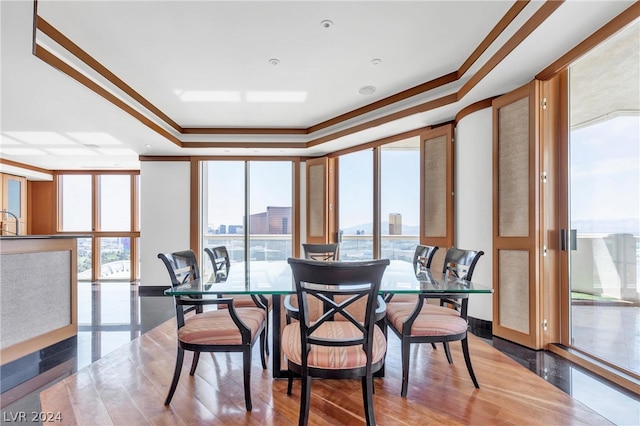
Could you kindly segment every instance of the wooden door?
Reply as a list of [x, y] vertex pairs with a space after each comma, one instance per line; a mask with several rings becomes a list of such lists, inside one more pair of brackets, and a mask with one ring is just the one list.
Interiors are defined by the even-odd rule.
[[434, 269], [441, 270], [447, 249], [453, 246], [454, 240], [454, 195], [453, 191], [454, 183], [453, 162], [453, 125], [449, 124], [427, 131], [421, 135], [421, 190], [420, 215], [421, 219], [420, 228], [420, 244], [440, 247], [433, 259], [432, 265]]
[[335, 201], [336, 197], [335, 184], [335, 160], [325, 157], [309, 159], [306, 162], [306, 242], [311, 243], [323, 243], [336, 242], [336, 216]]
[[541, 180], [539, 140], [538, 136], [539, 114], [538, 102], [539, 84], [535, 81], [493, 101], [493, 260], [494, 297], [493, 304], [493, 334], [534, 349], [541, 348], [541, 332], [542, 318], [540, 296], [541, 241], [539, 232], [540, 214], [540, 184]]
[[27, 223], [27, 183], [26, 178], [7, 174], [2, 174], [2, 209], [12, 213], [17, 217], [17, 221], [12, 215], [5, 213], [2, 214], [2, 233], [5, 235], [25, 235]]

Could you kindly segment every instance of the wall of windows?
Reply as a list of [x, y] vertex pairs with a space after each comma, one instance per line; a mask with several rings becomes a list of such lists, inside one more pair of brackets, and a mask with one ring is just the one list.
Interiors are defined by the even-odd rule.
[[[289, 161], [231, 161], [203, 161], [201, 170], [202, 208], [202, 248], [226, 245], [232, 263], [259, 261], [269, 262], [285, 260], [292, 255], [293, 211], [293, 163]], [[205, 271], [211, 270], [207, 259], [203, 257], [202, 261]]]
[[637, 378], [640, 372], [640, 221], [640, 55], [638, 48], [640, 41], [640, 23], [636, 21], [573, 63], [569, 68], [568, 137], [567, 155], [569, 171], [566, 191], [568, 204], [569, 266], [568, 274], [569, 294], [568, 319], [569, 337], [563, 343], [613, 365]]
[[375, 258], [373, 243], [374, 230], [373, 175], [373, 150], [368, 149], [344, 155], [339, 157], [338, 188], [338, 203], [339, 209], [338, 218], [340, 246], [339, 255], [341, 260], [362, 260]]
[[138, 198], [139, 172], [112, 173], [106, 172], [78, 173], [58, 173], [57, 178], [59, 199], [58, 214], [58, 232], [87, 235], [78, 239], [78, 279], [91, 281], [102, 280], [120, 280], [133, 281], [139, 278], [139, 261], [132, 262], [132, 259], [139, 259], [137, 246], [139, 239]]
[[419, 244], [420, 224], [420, 143], [419, 137], [409, 139], [381, 146], [380, 175], [381, 233], [381, 257], [398, 260], [412, 261], [416, 245]]
[[[356, 260], [378, 258], [412, 261], [415, 248], [420, 239], [420, 137], [411, 138], [343, 155], [339, 157], [338, 190], [340, 254], [341, 260]], [[376, 215], [374, 197], [376, 190], [379, 195], [380, 213]]]

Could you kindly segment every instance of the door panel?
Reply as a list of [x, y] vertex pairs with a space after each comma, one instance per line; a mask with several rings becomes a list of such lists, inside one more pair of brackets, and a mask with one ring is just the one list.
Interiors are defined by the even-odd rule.
[[421, 217], [420, 244], [436, 246], [442, 248], [437, 251], [432, 263], [434, 269], [441, 269], [447, 249], [453, 246], [454, 240], [453, 165], [453, 125], [449, 124], [427, 131], [421, 135], [421, 168], [422, 177], [420, 217]]
[[27, 185], [26, 178], [6, 174], [2, 174], [2, 209], [14, 214], [3, 213], [0, 219], [1, 225], [1, 231], [3, 235], [22, 235], [26, 234], [27, 218]]
[[559, 185], [563, 226], [561, 263], [563, 267], [563, 330], [562, 343], [590, 359], [613, 366], [610, 370], [627, 377], [640, 378], [640, 217], [640, 102], [639, 91], [640, 53], [637, 49], [640, 31], [640, 22], [635, 21], [573, 63], [568, 70], [565, 91], [568, 136], [560, 151], [568, 169]]
[[306, 228], [307, 232], [306, 239], [306, 243], [315, 243], [322, 244], [336, 241], [336, 236], [335, 201], [336, 197], [335, 190], [335, 160], [325, 157], [306, 160]]
[[494, 224], [494, 295], [493, 334], [534, 349], [539, 349], [542, 345], [541, 334], [538, 326], [541, 322], [540, 283], [540, 252], [539, 223], [540, 172], [538, 126], [538, 81], [526, 85], [493, 101], [494, 149], [494, 204], [493, 208]]

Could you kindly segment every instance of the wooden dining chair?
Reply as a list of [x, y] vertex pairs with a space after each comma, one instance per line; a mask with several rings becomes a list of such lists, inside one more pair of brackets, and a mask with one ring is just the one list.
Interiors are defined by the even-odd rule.
[[[190, 372], [192, 377], [195, 373], [201, 352], [241, 352], [243, 357], [244, 390], [246, 411], [252, 411], [250, 385], [251, 361], [251, 352], [255, 343], [260, 339], [262, 368], [266, 370], [266, 364], [264, 347], [266, 343], [265, 310], [258, 307], [235, 308], [233, 298], [193, 298], [185, 296], [174, 296], [176, 315], [178, 348], [173, 378], [164, 405], [170, 404], [178, 384], [184, 358], [185, 351], [193, 351], [193, 360]], [[173, 287], [198, 279], [200, 275], [195, 253], [190, 250], [157, 254], [167, 269]], [[227, 308], [203, 312], [204, 305], [214, 305]]]
[[[337, 261], [339, 243], [318, 244], [310, 243], [302, 243], [305, 259], [323, 261]], [[292, 319], [298, 319], [297, 314], [297, 300], [290, 295], [286, 295], [283, 302], [286, 314], [285, 318], [286, 324], [290, 324]], [[322, 305], [316, 301], [310, 304], [309, 308], [314, 312], [318, 312], [322, 309]]]
[[[419, 245], [416, 246], [412, 262], [413, 268], [416, 273], [430, 268], [435, 254], [439, 248], [438, 246]], [[395, 303], [417, 303], [417, 294], [395, 294], [389, 293], [385, 295], [385, 301], [388, 303], [392, 302]]]
[[[225, 281], [229, 274], [231, 264], [228, 252], [226, 246], [218, 246], [211, 248], [205, 248], [204, 250], [208, 257], [213, 268], [214, 278], [215, 283]], [[233, 295], [234, 307], [258, 307], [264, 309], [266, 314], [266, 330], [267, 336], [269, 331], [269, 312], [272, 306], [272, 297], [263, 295]], [[269, 356], [269, 346], [267, 342], [265, 346], [265, 353]], [[220, 294], [219, 297], [229, 297], [231, 296]]]
[[[480, 388], [472, 367], [468, 346], [467, 336], [468, 320], [467, 316], [468, 304], [468, 294], [441, 294], [436, 297], [419, 293], [417, 303], [388, 303], [386, 317], [387, 326], [401, 339], [402, 375], [401, 396], [406, 397], [408, 385], [410, 356], [410, 345], [414, 343], [443, 343], [448, 362], [453, 364], [448, 342], [461, 340], [462, 349], [467, 369], [475, 387]], [[484, 252], [450, 248], [446, 254], [443, 272], [458, 278], [471, 280], [476, 264]], [[441, 301], [441, 305], [432, 305], [425, 302], [430, 298], [436, 298]]]
[[[289, 385], [287, 393], [291, 394], [292, 373], [300, 374], [302, 381], [299, 420], [299, 425], [307, 425], [309, 418], [312, 377], [335, 379], [361, 379], [365, 418], [368, 425], [375, 425], [373, 394], [373, 374], [382, 368], [386, 352], [386, 341], [383, 331], [375, 324], [384, 318], [385, 303], [378, 294], [383, 274], [390, 261], [386, 259], [352, 262], [328, 262], [304, 259], [288, 258], [295, 284], [299, 310], [299, 321], [293, 322], [284, 328], [281, 339], [282, 350], [286, 357], [289, 373]], [[320, 301], [325, 307], [321, 315], [316, 317], [310, 316], [309, 303], [314, 300]]]
[[302, 243], [303, 251], [306, 259], [318, 260], [327, 261], [333, 261], [338, 260], [338, 253], [339, 243], [316, 244], [308, 243]]
[[226, 246], [219, 246], [211, 248], [208, 247], [204, 249], [205, 252], [208, 256], [210, 261], [213, 268], [213, 272], [216, 276], [227, 277], [228, 275], [231, 264], [228, 252]]

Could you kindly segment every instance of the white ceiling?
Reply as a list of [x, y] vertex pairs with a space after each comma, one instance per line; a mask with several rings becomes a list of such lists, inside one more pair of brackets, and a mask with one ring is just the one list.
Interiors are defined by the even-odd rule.
[[[1, 158], [45, 169], [139, 169], [138, 155], [318, 155], [449, 120], [465, 106], [509, 91], [533, 79], [535, 75], [633, 3], [629, 1], [566, 1], [457, 102], [391, 120], [383, 117], [459, 91], [545, 3], [533, 0], [458, 80], [318, 130], [313, 126], [458, 70], [513, 5], [511, 1], [168, 1], [73, 1], [39, 0], [37, 14], [182, 128], [235, 128], [237, 134], [215, 131], [210, 134], [186, 134], [177, 130], [77, 59], [41, 31], [37, 31], [37, 44], [55, 54], [136, 110], [144, 119], [136, 118], [32, 54], [33, 2], [2, 0], [0, 13], [2, 26]], [[249, 91], [303, 92], [304, 102], [247, 102]], [[235, 102], [197, 102], [181, 100], [186, 92], [216, 92], [235, 95]], [[301, 134], [269, 134], [264, 128], [311, 129]], [[375, 86], [375, 93], [363, 96], [357, 92], [364, 86]], [[309, 147], [286, 147], [288, 142], [311, 143]], [[163, 129], [168, 138], [150, 128], [149, 123]], [[373, 126], [365, 124], [379, 118], [383, 124]], [[320, 22], [330, 20], [334, 24], [326, 29]], [[182, 142], [195, 142], [187, 148], [179, 146]], [[246, 148], [248, 141], [261, 143]], [[198, 147], [216, 142], [216, 147]]]

